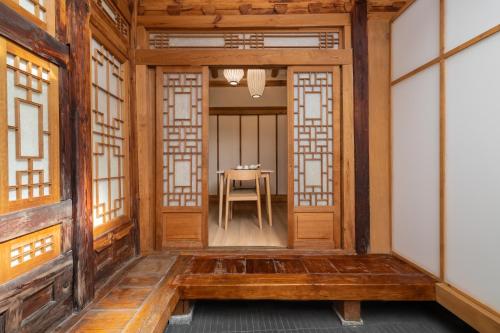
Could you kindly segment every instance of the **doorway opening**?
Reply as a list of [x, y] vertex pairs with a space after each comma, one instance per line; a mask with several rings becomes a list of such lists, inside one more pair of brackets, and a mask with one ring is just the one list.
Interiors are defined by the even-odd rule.
[[[208, 182], [209, 200], [208, 223], [208, 245], [212, 247], [234, 246], [243, 247], [287, 247], [288, 231], [287, 197], [288, 185], [287, 160], [287, 139], [287, 67], [264, 68], [266, 83], [262, 96], [256, 96], [249, 86], [249, 75], [248, 68], [242, 68], [245, 74], [236, 85], [231, 85], [224, 72], [225, 67], [211, 67], [209, 85], [209, 139]], [[232, 201], [228, 206], [225, 199], [234, 200], [232, 196], [225, 196], [228, 184], [223, 174], [229, 175], [230, 170], [243, 170], [243, 174], [251, 174], [253, 168], [260, 172], [256, 180], [233, 180], [229, 182], [230, 193], [248, 193], [250, 201]], [[261, 218], [262, 229], [259, 226], [258, 202], [254, 200], [258, 182], [260, 196]], [[228, 219], [226, 228], [226, 205], [228, 213]], [[250, 87], [254, 82], [250, 79]]]

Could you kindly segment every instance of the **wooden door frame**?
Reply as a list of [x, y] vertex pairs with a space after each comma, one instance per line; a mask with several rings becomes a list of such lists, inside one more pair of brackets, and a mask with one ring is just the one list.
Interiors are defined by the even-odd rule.
[[[155, 98], [156, 108], [155, 123], [156, 132], [155, 143], [156, 147], [155, 152], [155, 191], [156, 195], [155, 206], [156, 210], [155, 219], [155, 248], [161, 250], [163, 245], [163, 236], [162, 213], [188, 213], [190, 212], [202, 214], [201, 244], [204, 249], [208, 246], [208, 207], [209, 203], [208, 186], [208, 148], [209, 104], [208, 93], [209, 75], [208, 66], [157, 66], [155, 71], [156, 73], [156, 94]], [[164, 207], [162, 203], [163, 197], [163, 178], [163, 150], [162, 139], [163, 139], [162, 128], [163, 92], [159, 87], [163, 87], [163, 72], [176, 73], [202, 73], [202, 175], [202, 203], [201, 207]], [[190, 246], [187, 241], [186, 245]]]

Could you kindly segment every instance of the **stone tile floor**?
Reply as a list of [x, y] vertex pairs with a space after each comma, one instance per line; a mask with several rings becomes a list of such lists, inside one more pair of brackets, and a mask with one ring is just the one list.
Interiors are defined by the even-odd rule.
[[362, 302], [362, 317], [364, 321], [364, 325], [360, 327], [343, 327], [330, 306], [330, 302], [319, 302], [237, 301], [229, 302], [201, 301], [196, 303], [193, 319], [190, 325], [170, 325], [165, 332], [170, 333], [269, 333], [274, 332], [283, 333], [287, 332], [296, 333], [405, 333], [460, 333], [475, 332], [473, 329], [435, 302]]

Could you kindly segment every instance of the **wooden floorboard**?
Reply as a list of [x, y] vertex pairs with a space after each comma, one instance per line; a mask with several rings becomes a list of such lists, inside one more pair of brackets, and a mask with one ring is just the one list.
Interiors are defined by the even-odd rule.
[[188, 262], [184, 271], [175, 278], [174, 283], [179, 289], [180, 297], [184, 299], [264, 299], [299, 300], [435, 300], [435, 280], [396, 258], [386, 255], [349, 256], [345, 255], [302, 256], [296, 254], [276, 256], [269, 255], [227, 256], [200, 255], [184, 256]]
[[58, 328], [58, 332], [163, 332], [170, 316], [179, 300], [205, 299], [334, 300], [354, 301], [369, 300], [435, 300], [435, 280], [404, 262], [390, 255], [346, 255], [301, 253], [294, 251], [256, 252], [248, 254], [238, 253], [201, 252], [155, 253], [135, 261], [107, 285], [109, 290], [99, 292], [98, 296], [91, 305]]

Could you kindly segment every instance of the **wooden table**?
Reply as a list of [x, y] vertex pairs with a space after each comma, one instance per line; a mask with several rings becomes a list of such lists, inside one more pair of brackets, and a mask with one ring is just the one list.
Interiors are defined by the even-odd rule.
[[[271, 201], [270, 178], [270, 174], [274, 172], [273, 170], [261, 170], [261, 178], [263, 178], [265, 182], [267, 204], [266, 204], [268, 220], [270, 226], [272, 226], [272, 214]], [[223, 225], [222, 224], [223, 197], [224, 195], [224, 181], [225, 183], [224, 174], [225, 170], [219, 170], [215, 173], [217, 173], [219, 181], [219, 226]]]

